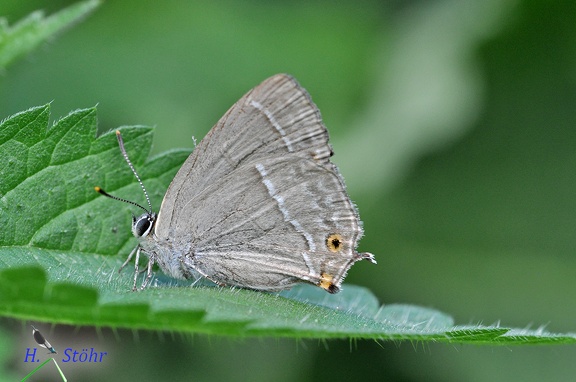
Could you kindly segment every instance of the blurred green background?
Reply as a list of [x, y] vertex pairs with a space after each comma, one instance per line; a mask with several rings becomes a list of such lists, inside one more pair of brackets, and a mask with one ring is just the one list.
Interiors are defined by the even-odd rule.
[[[504, 326], [544, 328], [554, 332], [575, 332], [576, 319], [576, 2], [539, 0], [349, 1], [177, 1], [145, 2], [126, 0], [105, 2], [90, 18], [0, 73], [0, 118], [51, 100], [54, 119], [74, 109], [97, 105], [101, 131], [134, 124], [157, 126], [154, 153], [177, 147], [193, 147], [192, 135], [200, 139], [227, 109], [249, 89], [276, 72], [292, 73], [310, 93], [322, 112], [336, 153], [335, 159], [360, 210], [366, 232], [359, 249], [376, 253], [379, 265], [357, 264], [345, 281], [369, 287], [383, 303], [408, 303], [436, 308], [454, 316], [458, 324], [500, 322]], [[121, 332], [82, 330], [77, 335], [86, 345], [109, 351], [109, 362], [102, 365], [82, 365], [66, 374], [69, 380], [192, 380], [309, 381], [327, 379], [406, 381], [513, 381], [572, 380], [576, 374], [576, 348], [565, 346], [503, 348], [361, 341], [304, 341], [277, 339], [241, 339]], [[73, 1], [1, 0], [0, 13], [13, 23], [37, 8], [53, 13]], [[15, 321], [3, 321], [4, 334], [11, 338], [0, 345], [17, 349], [8, 363], [11, 372], [23, 376], [19, 342], [30, 337], [28, 328]], [[74, 328], [59, 326], [49, 334], [69, 339]]]

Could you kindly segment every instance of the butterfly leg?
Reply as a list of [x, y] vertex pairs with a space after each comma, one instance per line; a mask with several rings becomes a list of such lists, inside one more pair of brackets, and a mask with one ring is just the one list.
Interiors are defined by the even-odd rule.
[[133, 282], [133, 286], [132, 291], [137, 291], [138, 289], [136, 286], [137, 282], [137, 278], [139, 274], [139, 268], [138, 263], [139, 265], [139, 259], [141, 251], [140, 245], [135, 248], [136, 257], [135, 255], [135, 266]]
[[147, 272], [146, 277], [143, 282], [141, 286], [140, 290], [144, 290], [148, 284], [152, 277], [152, 272], [153, 266], [155, 262], [153, 257], [151, 256], [150, 255], [147, 268]]
[[122, 270], [130, 261], [139, 247], [140, 246], [136, 246], [131, 252], [126, 260], [119, 269], [118, 273], [119, 271], [119, 274]]

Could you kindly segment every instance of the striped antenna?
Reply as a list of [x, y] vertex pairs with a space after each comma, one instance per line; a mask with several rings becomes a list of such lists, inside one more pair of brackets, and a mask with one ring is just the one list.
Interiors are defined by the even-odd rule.
[[148, 213], [152, 214], [152, 208], [149, 196], [139, 176], [130, 160], [126, 151], [122, 137], [120, 131], [116, 129], [116, 134], [119, 144], [121, 152], [125, 160], [138, 181], [143, 191], [147, 201], [149, 208], [149, 210], [137, 203], [126, 199], [114, 196], [108, 193], [98, 186], [94, 187], [95, 191], [105, 196], [116, 200], [134, 205], [142, 209]]

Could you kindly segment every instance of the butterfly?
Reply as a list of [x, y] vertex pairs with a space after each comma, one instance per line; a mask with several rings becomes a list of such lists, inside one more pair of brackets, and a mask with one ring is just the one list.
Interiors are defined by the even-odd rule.
[[350, 267], [359, 260], [376, 261], [371, 253], [355, 251], [363, 232], [358, 213], [347, 193], [343, 178], [335, 164], [330, 161], [333, 151], [328, 142], [329, 136], [318, 109], [307, 92], [290, 75], [278, 74], [266, 80], [251, 90], [230, 108], [193, 151], [176, 174], [165, 195], [158, 214], [152, 211], [150, 199], [127, 154], [119, 130], [117, 136], [122, 154], [140, 183], [148, 202], [148, 209], [136, 203], [110, 195], [97, 186], [96, 191], [106, 196], [136, 205], [145, 211], [141, 216], [133, 218], [132, 231], [140, 242], [130, 254], [123, 267], [135, 256], [134, 290], [137, 290], [138, 262], [141, 252], [148, 256], [147, 274], [139, 289], [145, 288], [150, 281], [154, 263], [166, 274], [177, 279], [205, 278], [217, 284], [267, 291], [283, 290], [302, 282], [314, 284], [330, 293], [337, 293]]

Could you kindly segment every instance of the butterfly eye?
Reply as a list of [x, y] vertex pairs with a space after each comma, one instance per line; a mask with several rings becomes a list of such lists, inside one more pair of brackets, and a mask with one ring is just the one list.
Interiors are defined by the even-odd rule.
[[146, 237], [151, 231], [154, 224], [156, 218], [155, 214], [146, 213], [136, 218], [134, 216], [133, 221], [132, 231], [135, 237]]

